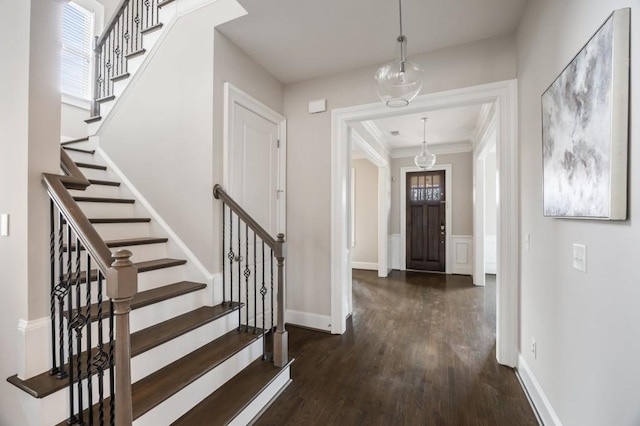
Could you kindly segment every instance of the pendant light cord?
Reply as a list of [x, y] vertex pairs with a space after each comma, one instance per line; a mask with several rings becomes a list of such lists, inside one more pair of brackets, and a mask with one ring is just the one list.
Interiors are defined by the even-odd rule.
[[399, 0], [399, 12], [400, 32], [400, 36], [403, 37], [402, 17], [402, 9], [401, 0]]

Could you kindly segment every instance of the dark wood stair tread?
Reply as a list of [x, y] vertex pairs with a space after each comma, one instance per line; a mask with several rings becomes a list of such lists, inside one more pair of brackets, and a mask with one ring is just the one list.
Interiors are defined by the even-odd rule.
[[85, 120], [85, 123], [90, 124], [101, 120], [102, 118], [102, 117], [98, 115], [99, 116], [94, 116], [89, 118]]
[[[195, 329], [211, 322], [238, 309], [238, 302], [231, 306], [227, 305], [205, 306], [131, 334], [131, 356], [134, 357]], [[36, 398], [42, 398], [68, 386], [69, 379], [58, 379], [45, 372], [26, 380], [21, 380], [15, 375], [7, 379], [11, 383]], [[87, 360], [85, 351], [81, 355], [81, 360]], [[86, 371], [86, 361], [81, 368]], [[65, 371], [68, 371], [68, 365], [65, 365]], [[93, 353], [98, 351], [94, 348]], [[75, 366], [75, 357], [73, 361]]]
[[65, 151], [70, 151], [82, 153], [91, 154], [95, 154], [95, 150], [89, 150], [72, 147], [67, 146], [63, 146], [63, 149], [67, 150]]
[[80, 168], [86, 168], [98, 170], [107, 170], [107, 167], [103, 165], [99, 165], [90, 163], [79, 162], [75, 162], [75, 165]]
[[[274, 366], [271, 362], [258, 359], [236, 375], [172, 424], [172, 426], [205, 426], [226, 425], [254, 400], [256, 396], [266, 388], [283, 370]], [[291, 364], [292, 360], [287, 365]]]
[[[142, 245], [148, 245], [153, 244], [164, 243], [168, 241], [168, 238], [164, 237], [141, 237], [139, 238], [133, 238], [113, 240], [109, 240], [105, 241], [108, 248], [124, 247]], [[76, 250], [76, 244], [71, 244], [71, 250], [74, 251]], [[65, 245], [62, 251], [67, 251], [67, 246]], [[81, 250], [85, 250], [85, 248], [81, 246]]]
[[122, 184], [120, 182], [114, 181], [103, 180], [95, 179], [88, 179], [91, 185], [92, 184], [96, 185], [111, 186], [118, 187]]
[[155, 24], [148, 27], [144, 28], [141, 30], [141, 34], [147, 34], [153, 32], [162, 28], [163, 24], [159, 22]]
[[[138, 267], [138, 272], [140, 273], [166, 268], [186, 264], [186, 260], [179, 259], [165, 258], [153, 260], [134, 263], [134, 266]], [[91, 276], [91, 281], [97, 280], [97, 270], [92, 268], [90, 278]], [[82, 271], [80, 275], [80, 283], [86, 283], [86, 271]], [[62, 278], [63, 281], [67, 281], [69, 275], [65, 274]]]
[[61, 142], [61, 145], [64, 146], [76, 143], [88, 141], [89, 139], [89, 137], [82, 137], [84, 138], [79, 138]]
[[261, 334], [244, 333], [234, 330], [228, 333], [155, 372], [133, 384], [132, 388], [133, 410], [133, 418], [136, 419], [201, 377], [228, 359], [259, 338]]
[[126, 78], [130, 77], [130, 73], [126, 72], [121, 74], [120, 74], [111, 78], [111, 82], [115, 82], [126, 79]]
[[146, 49], [142, 48], [140, 49], [132, 52], [125, 55], [125, 58], [128, 59], [132, 59], [138, 56], [143, 55], [146, 51]]
[[147, 223], [151, 221], [151, 218], [144, 218], [135, 217], [131, 218], [89, 218], [89, 222], [93, 224], [112, 224], [133, 223]]
[[[186, 281], [179, 282], [148, 290], [137, 293], [133, 298], [131, 304], [131, 309], [134, 310], [170, 299], [176, 297], [206, 288], [206, 284]], [[91, 304], [91, 321], [97, 321], [98, 317], [98, 303]], [[110, 309], [110, 304], [108, 300], [102, 303], [102, 311], [104, 317], [108, 316]], [[68, 311], [64, 311], [63, 316], [68, 319]], [[86, 314], [86, 309], [84, 309], [82, 314]], [[75, 309], [71, 312], [75, 315]]]
[[73, 197], [76, 202], [87, 202], [106, 203], [127, 204], [131, 204], [136, 203], [134, 199], [111, 198], [107, 197], [96, 197], [78, 196]]
[[96, 102], [100, 103], [107, 102], [111, 101], [115, 99], [115, 95], [109, 95], [111, 96], [107, 96], [97, 99]]
[[[261, 334], [255, 334], [240, 332], [234, 330], [205, 345], [168, 365], [145, 377], [132, 385], [133, 420], [137, 419], [187, 386], [209, 372], [259, 338]], [[92, 407], [94, 413], [94, 417], [98, 415], [98, 403]], [[109, 424], [108, 410], [105, 410], [105, 423]], [[105, 398], [105, 406], [108, 406], [109, 398]], [[67, 425], [66, 420], [58, 425], [60, 426]]]

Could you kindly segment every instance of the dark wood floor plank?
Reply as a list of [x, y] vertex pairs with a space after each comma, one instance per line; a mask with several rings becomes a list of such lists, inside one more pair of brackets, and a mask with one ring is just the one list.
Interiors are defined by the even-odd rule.
[[293, 382], [255, 424], [260, 425], [510, 425], [537, 425], [537, 421], [512, 369], [497, 364], [495, 357], [495, 281], [489, 280], [486, 288], [473, 286], [470, 277], [393, 271], [388, 278], [378, 278], [374, 271], [353, 271], [354, 312], [345, 335], [337, 336], [289, 326], [290, 355], [298, 360], [292, 367]]

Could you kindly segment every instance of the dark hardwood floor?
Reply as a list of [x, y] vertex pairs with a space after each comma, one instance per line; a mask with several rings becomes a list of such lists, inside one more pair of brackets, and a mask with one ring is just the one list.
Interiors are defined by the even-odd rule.
[[354, 315], [349, 321], [348, 331], [341, 337], [289, 326], [290, 356], [297, 358], [292, 368], [293, 382], [255, 424], [260, 425], [495, 425], [502, 426], [537, 425], [536, 419], [512, 369], [498, 365], [495, 359], [495, 280], [489, 277], [486, 289], [473, 286], [470, 277], [393, 271], [387, 279], [378, 278], [376, 272], [353, 270]]

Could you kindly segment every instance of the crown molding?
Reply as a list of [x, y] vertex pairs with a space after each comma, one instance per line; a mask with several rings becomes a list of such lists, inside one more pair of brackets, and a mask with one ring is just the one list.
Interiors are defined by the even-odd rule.
[[[452, 154], [469, 152], [473, 151], [473, 145], [471, 140], [465, 140], [461, 141], [454, 141], [445, 143], [433, 144], [428, 144], [428, 150], [437, 155]], [[391, 157], [395, 159], [399, 158], [414, 157], [421, 153], [421, 146], [415, 146], [415, 147], [395, 149], [392, 153]]]

